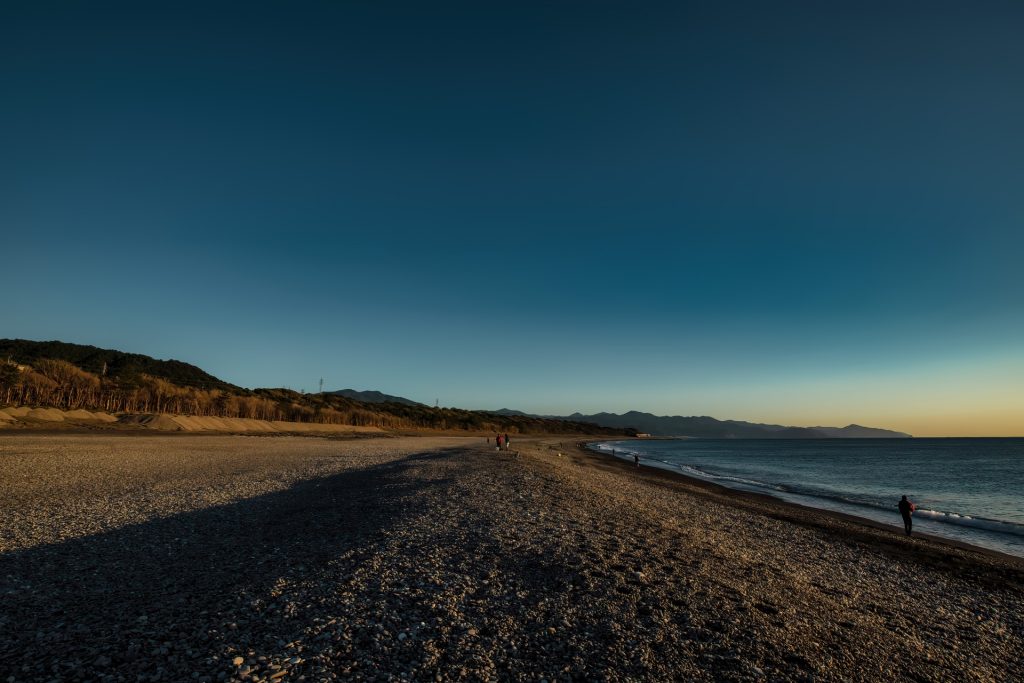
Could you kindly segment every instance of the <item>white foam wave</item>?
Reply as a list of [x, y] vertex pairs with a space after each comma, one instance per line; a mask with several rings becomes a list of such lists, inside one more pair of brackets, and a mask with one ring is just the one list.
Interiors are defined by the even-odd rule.
[[600, 443], [595, 444], [590, 444], [591, 449], [611, 454], [627, 456], [631, 458], [635, 455], [644, 455], [643, 451], [626, 448], [618, 444]]
[[[728, 487], [760, 490], [785, 497], [794, 495], [804, 499], [827, 500], [856, 507], [873, 509], [876, 513], [893, 511], [894, 507], [881, 501], [868, 500], [860, 496], [832, 491], [828, 492], [795, 485], [785, 486], [732, 475], [712, 473], [694, 466], [652, 457], [644, 451], [624, 447], [619, 443], [598, 443], [589, 445], [593, 449], [631, 461], [635, 455], [640, 455], [641, 463], [658, 468], [678, 471], [683, 474], [707, 481], [716, 482]], [[926, 508], [918, 508], [915, 514], [916, 518], [946, 524], [1015, 536], [1024, 537], [1024, 525], [1015, 523]]]
[[760, 489], [769, 489], [779, 491], [784, 491], [783, 487], [759, 481], [736, 476], [710, 473], [693, 466], [678, 463], [678, 467], [682, 472], [695, 477], [711, 481], [722, 481], [731, 482]]
[[1024, 536], [1024, 525], [984, 518], [975, 517], [937, 510], [925, 509], [918, 508], [914, 516], [944, 523], [980, 529], [1019, 536]]

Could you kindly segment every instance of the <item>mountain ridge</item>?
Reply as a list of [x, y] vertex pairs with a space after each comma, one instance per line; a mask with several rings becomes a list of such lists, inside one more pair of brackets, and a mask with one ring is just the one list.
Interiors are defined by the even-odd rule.
[[145, 355], [57, 341], [35, 341], [20, 339], [0, 339], [0, 405], [47, 407], [67, 411], [92, 410], [129, 415], [151, 414], [235, 418], [331, 425], [340, 424], [396, 430], [433, 430], [486, 433], [498, 432], [552, 434], [604, 434], [623, 437], [625, 432], [586, 423], [576, 423], [529, 416], [500, 416], [489, 412], [429, 406], [379, 392], [354, 392], [371, 401], [349, 398], [341, 393], [308, 394], [285, 388], [242, 388], [223, 381], [190, 364], [175, 360], [163, 361]]
[[424, 404], [402, 397], [387, 394], [374, 390], [366, 390], [342, 389], [323, 393], [329, 395], [340, 396], [365, 403], [395, 403], [404, 405], [419, 406], [423, 406]]
[[163, 378], [182, 386], [204, 389], [218, 389], [237, 392], [241, 388], [218, 378], [191, 364], [174, 359], [160, 360], [146, 355], [53, 340], [45, 341], [35, 341], [20, 339], [0, 339], [0, 360], [10, 360], [29, 365], [43, 359], [63, 360], [71, 363], [83, 370], [97, 375], [118, 376], [128, 379], [147, 374]]
[[[547, 416], [543, 417], [593, 423], [601, 426], [620, 429], [631, 429], [656, 436], [682, 436], [710, 438], [913, 438], [910, 434], [897, 431], [851, 424], [844, 427], [799, 427], [749, 422], [736, 420], [721, 420], [708, 416], [659, 416], [638, 411], [630, 411], [620, 414], [604, 412], [588, 415], [577, 412], [565, 417]], [[503, 409], [493, 412], [503, 415], [524, 415], [520, 411]]]
[[[718, 419], [708, 416], [662, 416], [636, 411], [619, 414], [604, 412], [588, 415], [576, 412], [569, 416], [537, 415], [506, 408], [495, 411], [476, 411], [449, 409], [449, 414], [408, 399], [374, 390], [360, 391], [349, 389], [306, 395], [283, 389], [245, 389], [224, 381], [191, 364], [175, 360], [160, 360], [148, 356], [59, 341], [38, 342], [20, 339], [0, 339], [0, 361], [10, 360], [29, 365], [48, 359], [66, 361], [89, 373], [118, 381], [128, 387], [146, 384], [146, 375], [162, 378], [178, 386], [207, 391], [219, 391], [245, 398], [265, 398], [294, 408], [308, 419], [317, 419], [322, 409], [328, 407], [351, 412], [358, 404], [389, 412], [385, 419], [403, 423], [433, 424], [458, 424], [462, 428], [485, 428], [481, 415], [492, 415], [517, 421], [554, 420], [572, 424], [574, 432], [584, 422], [608, 429], [628, 430], [660, 436], [685, 436], [711, 438], [911, 438], [907, 433], [853, 424], [842, 427], [798, 427]], [[523, 423], [523, 428], [537, 428], [541, 425]], [[380, 419], [367, 415], [359, 419]]]

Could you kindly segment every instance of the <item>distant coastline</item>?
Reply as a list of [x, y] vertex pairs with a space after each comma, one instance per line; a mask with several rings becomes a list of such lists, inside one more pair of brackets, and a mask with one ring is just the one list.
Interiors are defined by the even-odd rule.
[[911, 438], [907, 433], [852, 424], [842, 427], [798, 427], [711, 418], [707, 416], [658, 416], [637, 411], [585, 415], [577, 412], [569, 416], [535, 415], [508, 409], [492, 411], [431, 406], [383, 392], [346, 389], [308, 393], [280, 387], [249, 389], [233, 385], [193, 365], [177, 360], [160, 360], [145, 355], [64, 342], [0, 338], [0, 406], [141, 415], [171, 414], [185, 418], [243, 419], [316, 425], [345, 425], [389, 430], [420, 429], [491, 433], [601, 433], [634, 436], [640, 433], [681, 438], [787, 439], [852, 438]]
[[[636, 411], [630, 411], [624, 414], [604, 413], [585, 415], [577, 412], [569, 416], [532, 416], [596, 424], [602, 427], [625, 430], [635, 436], [641, 433], [659, 437], [680, 438], [784, 439], [859, 438], [913, 438], [909, 433], [852, 424], [842, 427], [817, 426], [813, 427], [799, 427], [731, 420], [721, 420], [708, 416], [662, 416]], [[529, 414], [514, 410], [504, 409], [493, 412], [498, 415], [511, 416], [528, 416]]]

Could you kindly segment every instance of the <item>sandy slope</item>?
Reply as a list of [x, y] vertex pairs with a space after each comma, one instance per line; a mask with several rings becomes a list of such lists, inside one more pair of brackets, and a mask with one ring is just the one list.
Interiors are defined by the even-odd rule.
[[0, 410], [0, 428], [23, 428], [65, 426], [94, 427], [98, 425], [118, 426], [159, 431], [208, 432], [244, 433], [249, 432], [274, 433], [368, 433], [382, 432], [379, 428], [368, 426], [336, 425], [248, 419], [160, 414], [122, 414], [114, 415], [106, 412], [81, 410], [63, 411], [53, 408], [8, 407]]

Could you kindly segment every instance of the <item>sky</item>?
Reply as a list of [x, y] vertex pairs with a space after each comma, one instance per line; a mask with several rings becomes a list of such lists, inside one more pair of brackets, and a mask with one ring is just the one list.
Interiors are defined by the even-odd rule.
[[3, 2], [0, 20], [0, 337], [66, 341], [184, 360], [241, 387], [376, 389], [431, 404], [552, 414], [640, 411], [809, 426], [857, 423], [926, 435], [1024, 435], [1024, 40], [1024, 5], [1018, 2], [517, 2], [146, 2]]

